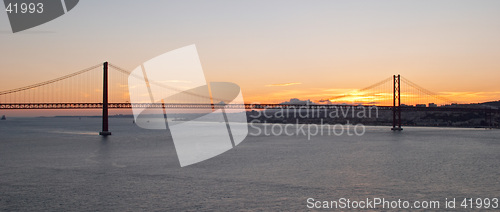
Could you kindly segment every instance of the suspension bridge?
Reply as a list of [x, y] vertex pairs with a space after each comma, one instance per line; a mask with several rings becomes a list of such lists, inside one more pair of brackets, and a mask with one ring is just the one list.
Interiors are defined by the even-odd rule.
[[[103, 125], [101, 135], [110, 135], [108, 127], [108, 109], [149, 108], [194, 109], [215, 108], [219, 106], [212, 104], [178, 103], [174, 104], [154, 103], [131, 103], [129, 90], [128, 81], [131, 72], [110, 63], [106, 62], [102, 64], [98, 64], [70, 74], [40, 83], [0, 92], [0, 110], [53, 109], [102, 109]], [[367, 87], [345, 94], [322, 100], [323, 104], [300, 105], [292, 104], [228, 104], [223, 108], [244, 108], [248, 110], [259, 109], [276, 109], [304, 107], [311, 108], [318, 108], [328, 106], [346, 107], [354, 105], [376, 106], [381, 110], [392, 110], [393, 122], [392, 130], [402, 130], [402, 111], [469, 112], [483, 113], [491, 118], [492, 114], [500, 114], [499, 108], [473, 107], [464, 105], [426, 89], [411, 81], [397, 74]]]

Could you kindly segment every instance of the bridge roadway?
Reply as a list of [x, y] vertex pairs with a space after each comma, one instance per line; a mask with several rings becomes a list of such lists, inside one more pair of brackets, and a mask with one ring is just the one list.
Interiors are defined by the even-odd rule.
[[[103, 105], [102, 103], [0, 103], [0, 110], [38, 109], [102, 109]], [[357, 107], [359, 106], [347, 105], [305, 105], [283, 104], [230, 104], [225, 105], [225, 109], [241, 109], [243, 108], [247, 110], [257, 109], [315, 109], [313, 110], [322, 109], [339, 109], [344, 108]], [[443, 107], [417, 107], [401, 106], [401, 111], [432, 111], [455, 112], [477, 112], [500, 113], [500, 109], [490, 108], [468, 107], [451, 106]], [[134, 107], [135, 108], [163, 108], [163, 103], [109, 103], [108, 105], [109, 109], [126, 109]], [[201, 104], [165, 104], [165, 109], [196, 109], [217, 108], [223, 105]], [[375, 106], [380, 110], [392, 110], [394, 106]], [[373, 106], [363, 106], [368, 108]]]

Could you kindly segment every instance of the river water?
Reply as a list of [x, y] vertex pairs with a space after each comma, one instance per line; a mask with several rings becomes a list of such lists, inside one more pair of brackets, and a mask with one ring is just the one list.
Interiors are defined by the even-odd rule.
[[443, 206], [445, 198], [500, 198], [500, 130], [441, 128], [416, 128], [406, 127], [403, 132], [392, 132], [389, 127], [367, 127], [364, 136], [312, 136], [309, 141], [306, 136], [275, 136], [255, 135], [255, 129], [251, 128], [249, 136], [239, 145], [223, 154], [205, 161], [185, 167], [180, 167], [172, 140], [167, 131], [141, 129], [126, 118], [110, 118], [110, 130], [114, 135], [104, 138], [97, 135], [101, 123], [99, 118], [11, 118], [0, 123], [0, 209], [11, 211], [91, 210], [96, 211], [165, 211], [208, 210], [223, 211], [246, 210], [287, 211], [308, 210], [307, 199], [323, 200], [380, 198], [416, 201], [439, 200]]

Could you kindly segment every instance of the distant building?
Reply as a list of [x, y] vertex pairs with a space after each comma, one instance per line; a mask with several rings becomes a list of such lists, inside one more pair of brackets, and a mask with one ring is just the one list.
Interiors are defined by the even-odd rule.
[[437, 107], [437, 104], [433, 103], [429, 103], [429, 107]]
[[416, 104], [416, 107], [427, 107], [426, 104]]
[[308, 99], [309, 100], [302, 100], [295, 98], [291, 98], [293, 99], [289, 99], [291, 100], [287, 102], [283, 102], [279, 104], [284, 104], [301, 105], [313, 105], [314, 103]]

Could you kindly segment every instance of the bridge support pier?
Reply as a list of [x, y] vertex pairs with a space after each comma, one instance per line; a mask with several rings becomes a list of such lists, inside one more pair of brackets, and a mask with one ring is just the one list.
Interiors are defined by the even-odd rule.
[[396, 131], [402, 131], [403, 129], [401, 126], [401, 91], [400, 82], [401, 80], [400, 75], [394, 75], [393, 78], [394, 89], [393, 90], [393, 126], [391, 130]]
[[111, 135], [111, 132], [109, 132], [108, 125], [109, 125], [108, 120], [108, 62], [104, 62], [103, 65], [103, 104], [102, 108], [103, 112], [102, 117], [102, 131], [98, 135], [105, 136]]

